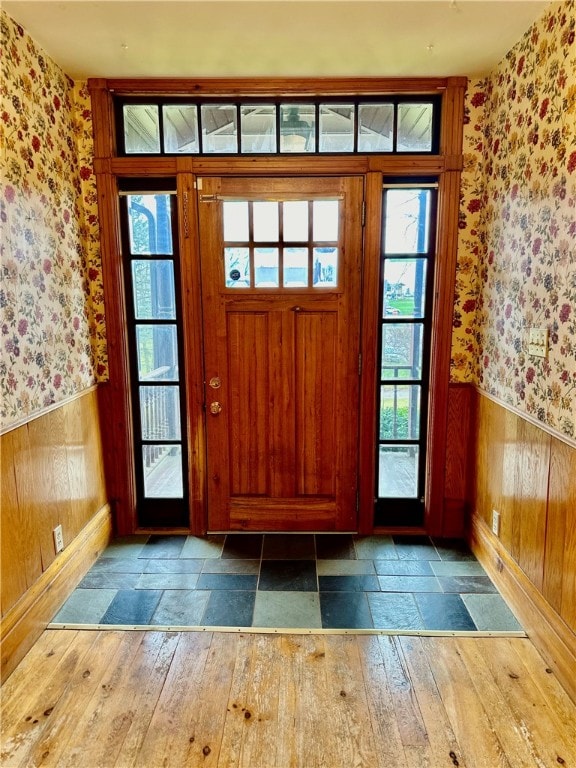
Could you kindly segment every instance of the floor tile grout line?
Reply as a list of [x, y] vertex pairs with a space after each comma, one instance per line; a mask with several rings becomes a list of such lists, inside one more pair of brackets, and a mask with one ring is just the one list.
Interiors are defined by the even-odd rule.
[[[476, 623], [465, 602], [463, 596], [468, 594], [473, 595], [485, 595], [493, 594], [503, 600], [502, 596], [497, 591], [483, 592], [479, 592], [475, 590], [471, 592], [457, 591], [447, 591], [443, 585], [439, 580], [440, 578], [433, 570], [430, 566], [434, 562], [441, 562], [458, 561], [462, 558], [456, 557], [449, 557], [445, 560], [442, 560], [442, 556], [433, 541], [427, 536], [427, 544], [438, 559], [432, 559], [419, 557], [409, 558], [399, 558], [396, 556], [395, 561], [399, 559], [407, 563], [412, 561], [417, 562], [427, 562], [432, 573], [426, 576], [439, 584], [440, 590], [432, 591], [431, 594], [446, 596], [453, 595], [460, 597], [465, 612], [469, 618], [473, 626], [477, 627]], [[352, 591], [364, 594], [369, 614], [373, 624], [374, 620], [373, 612], [369, 599], [372, 593], [385, 595], [402, 594], [409, 594], [415, 602], [418, 610], [419, 615], [423, 618], [416, 596], [423, 594], [429, 594], [411, 590], [382, 590], [381, 577], [394, 576], [399, 579], [417, 577], [419, 574], [380, 574], [376, 573], [375, 561], [383, 558], [373, 557], [361, 558], [367, 560], [370, 564], [379, 589], [375, 591], [363, 589], [359, 590], [342, 589], [338, 590], [326, 590], [334, 595]], [[254, 622], [255, 598], [259, 592], [268, 591], [269, 590], [260, 590], [265, 547], [265, 534], [262, 534], [260, 541], [260, 554], [258, 560], [258, 571], [255, 588], [247, 591], [254, 592], [253, 618], [252, 623]], [[321, 590], [321, 586], [319, 582], [320, 576], [318, 572], [318, 542], [317, 535], [314, 533], [312, 538], [314, 554], [315, 576], [316, 593], [320, 596]], [[349, 557], [338, 558], [338, 557], [332, 559], [347, 561], [353, 559], [358, 560], [358, 551], [356, 545], [356, 539], [352, 536], [350, 542], [352, 546], [351, 553], [355, 554], [355, 558]], [[169, 556], [164, 558], [157, 558], [143, 557], [142, 550], [137, 558], [143, 562], [142, 567], [145, 572], [147, 567], [144, 562], [149, 563], [154, 560], [171, 559]], [[485, 574], [448, 574], [443, 575], [444, 578], [469, 578]], [[156, 587], [152, 584], [147, 589], [158, 589], [163, 597], [167, 591], [178, 591], [168, 586]], [[204, 572], [208, 558], [197, 558], [202, 560], [203, 562], [199, 572], [195, 571], [191, 573], [197, 573], [197, 581]], [[345, 573], [337, 575], [342, 578], [362, 579], [362, 574], [355, 574]], [[217, 574], [221, 576], [233, 575], [237, 576], [242, 574], [242, 570], [237, 574], [217, 571]], [[219, 559], [221, 560], [224, 549], [226, 545], [227, 535], [225, 535], [221, 550]], [[271, 560], [283, 561], [285, 558], [279, 557]], [[295, 593], [308, 590], [297, 590], [288, 590]], [[181, 550], [175, 560], [181, 559]], [[189, 572], [183, 572], [177, 571], [174, 576], [180, 573], [186, 574]], [[164, 575], [164, 571], [159, 571], [158, 576]], [[111, 587], [101, 586], [100, 589], [109, 589]], [[198, 591], [196, 586], [189, 591]], [[471, 558], [463, 557], [462, 559], [467, 561]], [[135, 592], [137, 589], [130, 589], [128, 591]], [[206, 590], [212, 594], [215, 590]], [[392, 536], [391, 537], [393, 545], [395, 543]], [[169, 570], [165, 574], [172, 574]], [[450, 632], [455, 630], [441, 630]], [[290, 559], [303, 559], [295, 557]], [[232, 590], [232, 592], [236, 592], [240, 590]], [[205, 613], [207, 607], [207, 603], [204, 610]], [[504, 600], [504, 606], [507, 606]]]

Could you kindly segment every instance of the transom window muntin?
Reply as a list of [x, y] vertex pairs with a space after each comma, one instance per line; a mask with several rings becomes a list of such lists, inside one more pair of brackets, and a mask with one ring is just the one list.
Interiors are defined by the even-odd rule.
[[339, 290], [339, 263], [340, 203], [338, 199], [311, 200], [304, 199], [275, 201], [263, 200], [223, 200], [223, 236], [224, 290], [286, 291], [299, 290]]
[[353, 98], [284, 100], [280, 99], [204, 100], [153, 98], [116, 99], [119, 145], [118, 150], [120, 155], [183, 155], [217, 156], [222, 155], [363, 154], [434, 154], [438, 153], [441, 98], [436, 95], [415, 95]]

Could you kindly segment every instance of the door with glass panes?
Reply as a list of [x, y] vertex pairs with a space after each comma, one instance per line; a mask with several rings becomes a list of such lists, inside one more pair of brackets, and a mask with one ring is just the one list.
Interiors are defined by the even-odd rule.
[[208, 517], [208, 530], [344, 531], [357, 529], [359, 354], [362, 178], [204, 178], [199, 181], [199, 213], [204, 331]]
[[376, 492], [375, 526], [421, 526], [424, 521], [424, 504], [428, 408], [429, 356], [431, 329], [433, 276], [436, 241], [436, 185], [434, 181], [395, 180], [386, 184], [383, 191], [383, 217], [381, 259], [380, 376], [376, 470], [377, 485]]

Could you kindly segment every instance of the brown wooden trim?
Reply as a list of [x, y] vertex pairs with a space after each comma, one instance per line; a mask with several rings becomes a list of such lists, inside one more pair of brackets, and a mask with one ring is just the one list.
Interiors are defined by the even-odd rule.
[[385, 78], [365, 77], [319, 78], [304, 77], [278, 78], [265, 77], [259, 78], [241, 77], [237, 78], [164, 78], [89, 79], [88, 84], [90, 89], [101, 88], [103, 83], [111, 92], [122, 95], [161, 95], [165, 94], [188, 96], [255, 96], [300, 95], [304, 96], [345, 95], [421, 94], [432, 94], [457, 87], [465, 88], [468, 79], [464, 77], [436, 78]]
[[106, 79], [88, 79], [88, 88], [90, 92], [92, 113], [94, 146], [93, 147], [94, 157], [99, 158], [111, 157], [114, 153], [114, 149], [116, 145], [115, 126], [112, 97]]
[[[463, 133], [462, 129], [464, 112], [464, 103], [467, 79], [455, 79], [447, 89], [443, 100], [442, 111], [442, 118], [440, 142], [440, 153], [453, 163], [455, 158], [461, 158], [463, 142]], [[460, 170], [460, 168], [447, 168], [447, 170]]]
[[434, 304], [432, 320], [431, 363], [429, 402], [426, 501], [426, 527], [430, 535], [443, 536], [443, 508], [447, 435], [448, 399], [454, 296], [460, 187], [460, 172], [449, 172], [439, 178], [437, 249], [434, 280]]
[[110, 172], [117, 177], [166, 177], [173, 176], [177, 173], [179, 158], [168, 156], [148, 156], [144, 157], [113, 157], [110, 161]]
[[327, 176], [360, 175], [371, 171], [397, 175], [433, 175], [442, 173], [445, 169], [445, 159], [437, 155], [407, 155], [371, 156], [367, 155], [331, 156], [327, 155], [293, 156], [278, 155], [262, 157], [250, 156], [214, 157], [189, 155], [181, 157], [162, 156], [154, 157], [122, 157], [95, 160], [96, 172], [110, 172], [119, 177], [170, 176], [184, 171], [184, 164], [189, 172], [199, 175], [229, 176], [234, 175], [244, 176], [305, 175], [315, 174]]
[[188, 477], [190, 510], [190, 530], [195, 535], [204, 535], [207, 529], [206, 498], [206, 461], [203, 356], [201, 285], [197, 198], [194, 179], [189, 173], [183, 172], [177, 176], [178, 224], [179, 228], [182, 323], [184, 339], [185, 373], [187, 385], [185, 389], [187, 420]]
[[106, 321], [109, 371], [109, 381], [101, 386], [98, 391], [101, 414], [106, 474], [109, 497], [114, 509], [116, 532], [121, 535], [133, 534], [136, 523], [136, 503], [131, 408], [131, 393], [129, 385], [129, 363], [126, 334], [126, 316], [123, 265], [121, 257], [118, 193], [116, 179], [108, 174], [96, 174], [101, 235], [101, 252]]
[[445, 168], [446, 171], [463, 171], [463, 159], [462, 155], [451, 155], [444, 158]]
[[4, 682], [44, 630], [53, 616], [108, 544], [112, 532], [110, 507], [107, 503], [94, 516], [81, 532], [52, 563], [22, 598], [2, 619], [0, 631], [1, 665], [1, 677]]
[[414, 175], [420, 176], [425, 175], [438, 175], [444, 172], [445, 168], [445, 161], [443, 157], [439, 155], [424, 155], [399, 154], [391, 155], [367, 156], [367, 161], [368, 171], [376, 172], [378, 171], [384, 174], [389, 175], [409, 176]]
[[444, 512], [442, 532], [444, 536], [455, 538], [464, 536], [469, 495], [471, 470], [473, 457], [470, 448], [475, 392], [471, 384], [463, 383], [450, 383], [448, 389], [447, 434], [443, 508]]
[[380, 320], [380, 289], [382, 209], [382, 173], [372, 172], [367, 175], [365, 185], [365, 212], [361, 334], [362, 367], [360, 404], [359, 465], [359, 534], [370, 534], [374, 526], [374, 515], [376, 472], [377, 428], [375, 414], [377, 409], [378, 365], [377, 356]]
[[458, 229], [462, 159], [464, 100], [467, 81], [460, 78], [451, 78], [443, 102], [440, 148], [446, 162], [446, 172], [440, 177], [439, 188], [438, 223], [432, 342], [431, 347], [431, 372], [429, 398], [429, 429], [427, 463], [426, 526], [429, 535], [442, 536], [451, 536], [464, 529], [457, 517], [463, 517], [465, 506], [464, 500], [445, 499], [446, 491], [446, 467], [448, 459], [449, 385], [456, 264], [458, 245]]
[[576, 702], [576, 679], [573, 672], [576, 667], [576, 638], [574, 633], [558, 615], [515, 562], [500, 541], [493, 535], [484, 521], [474, 514], [471, 521], [470, 542], [471, 548], [518, 618], [531, 640], [555, 673], [572, 700]]

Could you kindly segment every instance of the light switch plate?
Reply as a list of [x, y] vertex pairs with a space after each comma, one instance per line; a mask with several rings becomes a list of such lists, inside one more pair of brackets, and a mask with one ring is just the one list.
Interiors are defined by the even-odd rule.
[[530, 328], [529, 330], [528, 353], [533, 356], [545, 358], [547, 357], [548, 349], [548, 329], [544, 329]]

